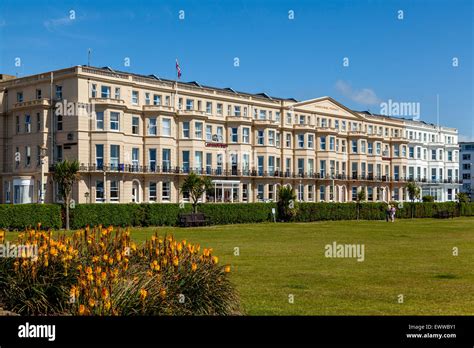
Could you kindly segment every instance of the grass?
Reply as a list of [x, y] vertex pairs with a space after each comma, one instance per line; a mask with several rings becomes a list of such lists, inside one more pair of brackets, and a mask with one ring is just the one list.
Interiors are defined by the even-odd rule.
[[[239, 292], [244, 311], [247, 315], [474, 315], [474, 275], [473, 271], [474, 253], [474, 218], [457, 218], [444, 220], [428, 219], [409, 219], [388, 223], [381, 221], [334, 221], [310, 223], [273, 223], [218, 226], [186, 229], [166, 227], [158, 227], [160, 234], [171, 233], [177, 237], [207, 247], [212, 247], [222, 263], [229, 263], [232, 267], [231, 277]], [[325, 258], [325, 245], [335, 242], [347, 244], [363, 244], [365, 248], [365, 261], [359, 262], [354, 258]], [[134, 228], [131, 236], [138, 241], [144, 241], [156, 228]], [[459, 251], [459, 256], [452, 256], [455, 246]], [[399, 295], [403, 295], [403, 303], [399, 303]], [[290, 296], [294, 297], [294, 303], [289, 303]], [[237, 247], [239, 256], [234, 255]]]

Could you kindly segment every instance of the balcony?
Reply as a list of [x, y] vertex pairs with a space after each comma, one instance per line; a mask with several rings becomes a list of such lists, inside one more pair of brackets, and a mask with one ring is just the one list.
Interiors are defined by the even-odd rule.
[[293, 125], [293, 128], [296, 130], [310, 130], [314, 131], [315, 130], [315, 126], [307, 123], [303, 124], [301, 124], [297, 123]]
[[125, 107], [125, 103], [124, 100], [120, 99], [108, 98], [89, 98], [89, 99], [92, 104], [99, 105], [109, 105]]
[[204, 111], [197, 110], [193, 109], [185, 109], [183, 110], [178, 110], [177, 114], [179, 115], [177, 116], [187, 116], [201, 118], [207, 118], [208, 116], [208, 114]]
[[21, 109], [33, 107], [41, 107], [48, 108], [50, 107], [50, 103], [49, 99], [43, 98], [41, 99], [37, 99], [28, 101], [18, 102], [14, 104], [13, 105], [12, 109]]
[[174, 107], [166, 105], [143, 105], [143, 111], [146, 112], [153, 112], [170, 113], [174, 113]]

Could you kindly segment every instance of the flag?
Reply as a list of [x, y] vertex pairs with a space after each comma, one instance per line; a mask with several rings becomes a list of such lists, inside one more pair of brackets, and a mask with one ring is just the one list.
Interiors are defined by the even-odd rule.
[[176, 64], [177, 76], [179, 80], [181, 76], [181, 71], [179, 63], [177, 59], [176, 60]]

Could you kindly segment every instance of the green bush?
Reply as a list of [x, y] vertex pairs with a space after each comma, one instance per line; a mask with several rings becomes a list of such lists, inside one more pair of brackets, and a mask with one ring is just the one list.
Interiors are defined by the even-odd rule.
[[75, 208], [71, 210], [71, 228], [76, 229], [88, 226], [96, 226], [101, 224], [105, 226], [142, 226], [146, 220], [147, 212], [147, 205], [143, 205], [130, 203], [131, 204], [78, 204]]
[[56, 229], [61, 228], [62, 224], [61, 215], [61, 206], [54, 204], [22, 204], [20, 205], [4, 204], [0, 206], [0, 228], [13, 230], [17, 229], [21, 230], [29, 226], [35, 226], [39, 223], [42, 223], [42, 228], [49, 229], [49, 228]]
[[210, 220], [213, 225], [246, 223], [257, 223], [269, 221], [273, 221], [272, 208], [276, 208], [276, 204], [272, 203], [254, 203], [250, 204], [246, 203], [239, 203], [227, 204], [203, 204], [198, 207], [198, 211], [203, 212]]

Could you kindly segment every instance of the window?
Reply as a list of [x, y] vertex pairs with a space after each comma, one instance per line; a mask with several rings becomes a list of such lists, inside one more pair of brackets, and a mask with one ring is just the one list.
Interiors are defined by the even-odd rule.
[[182, 155], [183, 161], [182, 160], [183, 166], [183, 172], [188, 174], [190, 165], [189, 160], [189, 151], [182, 151]]
[[216, 161], [217, 165], [216, 170], [217, 168], [217, 173], [218, 175], [222, 174], [223, 166], [223, 154], [219, 153], [217, 155], [217, 159]]
[[56, 148], [56, 160], [59, 162], [61, 162], [63, 158], [63, 149], [62, 145], [57, 145]]
[[326, 138], [327, 137], [324, 136], [320, 137], [320, 150], [321, 150], [325, 151], [326, 149]]
[[134, 171], [138, 171], [139, 163], [139, 148], [132, 148], [132, 166]]
[[203, 123], [201, 122], [195, 122], [195, 138], [202, 139], [203, 137]]
[[234, 106], [234, 115], [238, 117], [242, 116], [241, 115], [241, 107], [239, 106]]
[[40, 89], [36, 89], [36, 99], [41, 99], [42, 97], [42, 90]]
[[26, 146], [25, 149], [25, 166], [29, 167], [31, 164], [31, 148], [30, 146]]
[[118, 202], [119, 200], [119, 185], [118, 181], [114, 180], [113, 179], [110, 183], [110, 201], [113, 202]]
[[155, 172], [156, 170], [156, 157], [157, 153], [155, 148], [150, 148], [149, 151], [149, 165], [150, 171]]
[[97, 203], [104, 202], [104, 181], [100, 180], [97, 180], [95, 185], [96, 191], [96, 201]]
[[111, 112], [110, 115], [110, 130], [113, 131], [119, 131], [119, 113], [117, 112]]
[[217, 128], [217, 137], [219, 142], [223, 142], [223, 127], [219, 126]]
[[139, 101], [139, 92], [137, 91], [132, 91], [132, 99], [131, 101], [133, 105], [138, 105]]
[[96, 166], [98, 170], [102, 170], [103, 169], [104, 159], [104, 145], [102, 144], [96, 144], [95, 149], [96, 147]]
[[269, 175], [274, 175], [275, 165], [275, 157], [273, 156], [268, 156], [268, 171]]
[[288, 133], [286, 135], [286, 146], [287, 148], [291, 148], [291, 135], [292, 134]]
[[366, 151], [366, 142], [365, 140], [361, 140], [361, 153], [365, 153]]
[[109, 86], [101, 86], [101, 98], [110, 98], [111, 91], [111, 87]]
[[352, 200], [355, 201], [357, 200], [358, 191], [356, 186], [352, 187]]
[[192, 99], [186, 99], [186, 110], [194, 110], [194, 100]]
[[201, 151], [195, 151], [194, 164], [194, 166], [195, 168], [198, 173], [202, 173], [203, 165], [203, 152]]
[[97, 86], [96, 84], [92, 84], [91, 87], [91, 98], [96, 98], [97, 96]]
[[20, 132], [20, 117], [18, 116], [16, 116], [16, 134], [19, 134]]
[[286, 122], [287, 124], [291, 124], [292, 116], [291, 118], [291, 113], [287, 113], [286, 116]]
[[163, 149], [162, 152], [162, 163], [163, 171], [168, 172], [171, 167], [171, 149]]
[[304, 159], [302, 158], [298, 158], [297, 163], [298, 169], [298, 173], [299, 175], [303, 175], [304, 173]]
[[117, 170], [119, 166], [120, 150], [120, 149], [119, 145], [110, 145], [110, 162], [111, 168]]
[[258, 175], [261, 176], [263, 176], [264, 172], [264, 157], [262, 156], [257, 156]]
[[166, 136], [171, 136], [171, 119], [169, 118], [163, 118], [162, 121], [162, 130], [161, 135]]
[[414, 157], [414, 147], [410, 146], [409, 149], [409, 158], [413, 159]]
[[268, 133], [268, 142], [270, 146], [274, 146], [275, 144], [275, 131], [273, 130], [269, 130]]
[[120, 89], [121, 88], [117, 87], [115, 89], [115, 99], [118, 99], [116, 100], [120, 99], [120, 94], [121, 96]]
[[334, 151], [335, 149], [335, 138], [333, 137], [329, 137], [329, 149], [330, 151]]
[[298, 146], [300, 149], [304, 148], [304, 134], [298, 134], [297, 136], [298, 142]]
[[155, 182], [150, 182], [149, 185], [149, 201], [154, 202], [158, 201], [157, 200], [157, 183]]
[[139, 134], [139, 117], [135, 116], [133, 116], [132, 119], [132, 134], [137, 135]]
[[17, 92], [16, 97], [17, 95], [17, 102], [19, 103], [23, 102], [23, 92]]
[[233, 127], [232, 129], [231, 127], [231, 142], [233, 143], [237, 143], [238, 141], [238, 129], [237, 127]]
[[279, 132], [277, 132], [276, 135], [276, 143], [275, 141], [276, 147], [280, 148], [281, 144], [280, 139], [281, 137]]
[[155, 136], [157, 135], [157, 119], [155, 118], [149, 118], [148, 121], [148, 135]]
[[358, 151], [358, 147], [357, 140], [352, 140], [352, 153], [357, 153]]
[[56, 85], [55, 91], [56, 99], [62, 99], [63, 97], [62, 90], [62, 86], [60, 85]]
[[278, 111], [276, 111], [275, 114], [275, 120], [276, 122], [280, 122], [281, 118], [281, 113]]
[[320, 160], [320, 174], [321, 178], [327, 177], [326, 176], [326, 160]]
[[258, 130], [257, 133], [257, 144], [260, 145], [264, 145], [264, 130]]
[[377, 142], [376, 145], [376, 155], [381, 155], [381, 143]]
[[212, 102], [206, 102], [206, 113], [208, 114], [212, 114]]
[[212, 141], [212, 125], [206, 125], [206, 141]]
[[447, 160], [449, 161], [453, 161], [453, 153], [452, 151], [448, 151], [447, 154]]
[[217, 115], [222, 116], [223, 114], [223, 105], [222, 103], [218, 103], [217, 106]]
[[57, 115], [56, 120], [56, 129], [59, 131], [63, 130], [63, 116], [61, 115]]
[[264, 199], [264, 185], [262, 184], [258, 184], [257, 187], [257, 198], [259, 201], [263, 201]]
[[368, 142], [368, 154], [371, 155], [373, 154], [373, 144], [372, 142]]
[[162, 201], [170, 201], [171, 191], [171, 186], [170, 182], [163, 182], [162, 185]]
[[160, 105], [161, 105], [161, 95], [154, 94], [153, 97], [153, 105], [157, 106]]
[[37, 126], [37, 130], [38, 132], [41, 131], [42, 127], [41, 126], [41, 115], [42, 114], [38, 113], [36, 115]]
[[102, 112], [96, 112], [96, 130], [104, 130], [104, 112], [100, 111]]
[[206, 153], [206, 174], [210, 175], [212, 172], [212, 153]]
[[433, 149], [431, 151], [431, 158], [432, 160], [436, 160], [436, 151], [437, 150]]
[[188, 121], [184, 122], [183, 123], [183, 138], [189, 138], [190, 136], [190, 122]]
[[266, 110], [260, 110], [259, 117], [259, 119], [264, 120], [265, 120], [267, 116], [266, 114]]
[[243, 133], [243, 143], [248, 143], [246, 144], [250, 143], [250, 129], [246, 127], [245, 127], [242, 129]]
[[29, 115], [25, 115], [25, 132], [27, 133], [31, 133], [31, 116]]

